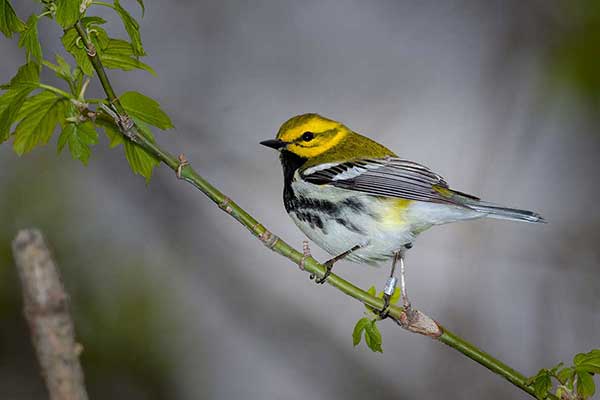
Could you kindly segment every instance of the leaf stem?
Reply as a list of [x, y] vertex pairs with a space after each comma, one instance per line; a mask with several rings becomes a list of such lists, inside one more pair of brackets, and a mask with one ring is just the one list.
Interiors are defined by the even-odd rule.
[[53, 86], [41, 83], [37, 83], [36, 85], [41, 89], [43, 89], [54, 93], [69, 99], [74, 98], [72, 95], [60, 89]]
[[[194, 186], [207, 196], [223, 210], [245, 227], [264, 244], [273, 251], [287, 258], [307, 272], [322, 278], [326, 271], [326, 267], [318, 262], [313, 258], [298, 251], [273, 234], [253, 217], [233, 201], [226, 196], [201, 176], [189, 165], [183, 165], [181, 160], [175, 157], [138, 133], [136, 128], [133, 124], [127, 131], [121, 130], [125, 136], [152, 154], [174, 171], [181, 170], [181, 178]], [[533, 388], [526, 384], [526, 377], [512, 368], [433, 321], [439, 334], [432, 334], [428, 331], [411, 330], [432, 337], [449, 346], [501, 376], [530, 395], [535, 397]], [[110, 103], [118, 113], [119, 118], [128, 119], [127, 115], [119, 101], [97, 54], [90, 50], [94, 47], [83, 27], [79, 21], [75, 26], [88, 50], [89, 57]], [[381, 309], [384, 305], [383, 300], [370, 294], [332, 272], [327, 279], [327, 283], [364, 304], [376, 309]], [[395, 306], [390, 306], [389, 316], [397, 322], [402, 321], [406, 316], [402, 308]], [[94, 4], [111, 6], [106, 3], [94, 1]], [[549, 398], [557, 399], [551, 394]]]

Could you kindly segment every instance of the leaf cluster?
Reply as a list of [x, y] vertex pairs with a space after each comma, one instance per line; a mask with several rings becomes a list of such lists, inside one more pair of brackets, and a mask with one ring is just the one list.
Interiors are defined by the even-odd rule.
[[528, 384], [533, 386], [537, 398], [541, 400], [547, 398], [549, 394], [553, 392], [559, 399], [582, 400], [590, 398], [595, 394], [596, 388], [594, 380], [594, 375], [600, 375], [600, 349], [595, 349], [587, 353], [580, 353], [575, 356], [573, 360], [573, 365], [569, 366], [565, 366], [561, 363], [549, 369], [542, 369], [534, 376], [528, 379]]
[[[383, 353], [382, 346], [382, 337], [376, 323], [381, 320], [379, 313], [379, 311], [365, 304], [366, 311], [365, 316], [357, 321], [352, 334], [354, 347], [356, 346], [361, 342], [363, 335], [368, 348], [375, 352]], [[390, 298], [390, 304], [396, 304], [401, 294], [401, 292], [397, 287]], [[368, 289], [369, 294], [383, 299], [383, 291], [376, 295], [376, 288], [373, 286]]]
[[[108, 137], [111, 148], [123, 145], [125, 155], [133, 172], [150, 179], [154, 168], [159, 162], [155, 157], [134, 143], [124, 138], [118, 123], [102, 106], [110, 108], [109, 101], [102, 99], [86, 98], [86, 92], [89, 80], [95, 72], [83, 40], [75, 28], [75, 24], [81, 24], [93, 44], [93, 50], [105, 68], [129, 71], [139, 69], [155, 74], [152, 68], [139, 59], [146, 55], [141, 39], [139, 22], [116, 0], [111, 3], [88, 0], [42, 0], [41, 15], [32, 14], [25, 23], [17, 15], [9, 0], [0, 0], [0, 32], [10, 38], [15, 33], [19, 35], [19, 46], [25, 49], [26, 61], [9, 83], [0, 86], [3, 91], [0, 96], [0, 143], [12, 139], [13, 150], [20, 156], [48, 143], [55, 132], [59, 131], [57, 146], [59, 153], [67, 146], [73, 158], [87, 164], [91, 156], [93, 146], [98, 143], [98, 131], [102, 130]], [[150, 141], [154, 141], [151, 126], [164, 130], [174, 128], [171, 120], [156, 101], [138, 92], [130, 91], [120, 96], [120, 103], [135, 123], [138, 132]], [[62, 55], [56, 54], [54, 63], [44, 57], [38, 31], [38, 22], [45, 18], [52, 19], [63, 28], [64, 33], [61, 39], [64, 50], [73, 57], [74, 65], [70, 64]], [[127, 39], [111, 37], [104, 27], [106, 20], [97, 16], [87, 16], [91, 6], [101, 6], [113, 9], [122, 22], [127, 34]], [[44, 67], [54, 72], [65, 84], [65, 89], [40, 82], [40, 72]], [[137, 0], [143, 12], [145, 12], [143, 0]]]

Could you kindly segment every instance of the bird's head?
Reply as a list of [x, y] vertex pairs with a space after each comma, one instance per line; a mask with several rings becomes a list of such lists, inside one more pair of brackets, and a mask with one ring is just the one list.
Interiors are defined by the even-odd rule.
[[287, 151], [305, 159], [311, 159], [319, 156], [331, 150], [343, 141], [347, 140], [351, 135], [355, 135], [352, 131], [342, 124], [336, 121], [325, 118], [317, 114], [303, 114], [291, 118], [283, 124], [274, 140], [265, 140], [260, 144], [282, 151]]

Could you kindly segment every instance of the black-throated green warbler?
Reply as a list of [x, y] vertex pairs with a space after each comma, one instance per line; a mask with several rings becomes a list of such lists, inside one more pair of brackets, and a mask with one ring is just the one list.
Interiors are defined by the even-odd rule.
[[[418, 234], [434, 225], [485, 217], [530, 222], [546, 222], [538, 213], [509, 208], [482, 201], [476, 197], [450, 189], [444, 178], [422, 165], [397, 157], [392, 151], [370, 139], [355, 132], [338, 122], [313, 113], [292, 117], [282, 125], [275, 139], [260, 142], [264, 145], [279, 150], [284, 178], [284, 208], [298, 227], [314, 242], [335, 257], [327, 263], [328, 271], [318, 282], [322, 283], [327, 277], [334, 262], [342, 257], [358, 263], [376, 264], [393, 258], [391, 275], [385, 290], [386, 304], [396, 284], [393, 271], [397, 260], [402, 261], [405, 250], [410, 247]], [[409, 307], [406, 288], [402, 287], [404, 306]]]

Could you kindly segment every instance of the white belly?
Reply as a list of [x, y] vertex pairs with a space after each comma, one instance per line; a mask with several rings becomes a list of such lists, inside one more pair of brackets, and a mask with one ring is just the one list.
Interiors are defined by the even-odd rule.
[[298, 197], [306, 196], [316, 200], [312, 203], [318, 205], [320, 200], [336, 204], [336, 208], [326, 207], [306, 207], [289, 213], [290, 217], [303, 232], [314, 242], [334, 257], [358, 245], [364, 246], [347, 256], [348, 260], [360, 263], [377, 264], [391, 258], [395, 252], [403, 249], [405, 245], [412, 242], [414, 237], [409, 224], [402, 226], [387, 224], [385, 219], [390, 207], [382, 201], [367, 195], [358, 194], [342, 189], [321, 187], [316, 191], [311, 188], [312, 184], [293, 182], [293, 188]]

